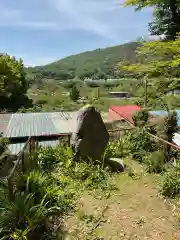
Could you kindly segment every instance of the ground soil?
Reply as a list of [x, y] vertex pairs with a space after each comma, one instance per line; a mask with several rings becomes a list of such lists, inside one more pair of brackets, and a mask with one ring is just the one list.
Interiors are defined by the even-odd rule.
[[88, 239], [121, 240], [119, 239], [128, 240], [180, 240], [180, 230], [178, 226], [177, 215], [179, 211], [175, 207], [177, 203], [165, 199], [160, 196], [158, 186], [162, 176], [146, 174], [143, 169], [139, 164], [132, 162], [132, 168], [135, 169], [136, 173], [133, 178], [126, 173], [117, 174], [113, 179], [113, 181], [117, 187], [117, 191], [112, 191], [108, 198], [95, 197], [88, 193], [85, 193], [80, 200], [75, 214], [73, 214], [65, 219], [65, 225], [66, 229], [69, 234], [67, 239], [80, 239], [84, 240]]

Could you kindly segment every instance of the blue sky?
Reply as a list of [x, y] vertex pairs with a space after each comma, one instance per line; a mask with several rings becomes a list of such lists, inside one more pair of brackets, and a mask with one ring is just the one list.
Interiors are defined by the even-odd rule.
[[0, 52], [6, 52], [17, 57], [22, 57], [24, 61], [25, 65], [40, 65], [48, 63], [72, 54], [94, 49], [121, 44], [133, 40], [140, 36], [148, 36], [148, 23], [152, 18], [152, 9], [145, 9], [140, 12], [135, 12], [133, 8], [123, 8], [121, 5], [124, 0], [33, 0], [29, 1], [25, 0], [0, 0], [0, 30], [1, 34], [0, 41]]

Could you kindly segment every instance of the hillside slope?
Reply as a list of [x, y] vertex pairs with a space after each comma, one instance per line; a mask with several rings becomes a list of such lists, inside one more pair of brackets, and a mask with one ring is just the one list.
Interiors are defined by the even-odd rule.
[[28, 68], [27, 71], [30, 74], [42, 74], [43, 77], [60, 79], [68, 79], [73, 78], [76, 76], [83, 78], [87, 77], [91, 77], [100, 78], [104, 76], [107, 77], [115, 75], [115, 65], [123, 59], [134, 62], [136, 58], [135, 51], [139, 44], [136, 42], [131, 42], [125, 44], [107, 48], [101, 49], [97, 49], [93, 51], [90, 51], [70, 56], [62, 59], [58, 61], [44, 66], [40, 66], [33, 68]]

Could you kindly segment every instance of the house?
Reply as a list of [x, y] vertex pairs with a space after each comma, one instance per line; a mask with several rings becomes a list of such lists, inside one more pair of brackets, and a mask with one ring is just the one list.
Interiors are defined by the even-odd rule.
[[126, 106], [112, 106], [109, 108], [108, 115], [109, 120], [115, 120], [113, 121], [120, 120], [125, 121], [131, 123], [133, 122], [132, 118], [134, 114], [138, 111], [142, 109], [142, 108], [136, 105], [128, 105]]
[[109, 92], [109, 94], [108, 92], [109, 96], [117, 98], [127, 98], [131, 97], [131, 94], [128, 92]]
[[166, 95], [179, 95], [180, 94], [180, 90], [176, 89], [177, 90], [172, 90], [167, 92]]

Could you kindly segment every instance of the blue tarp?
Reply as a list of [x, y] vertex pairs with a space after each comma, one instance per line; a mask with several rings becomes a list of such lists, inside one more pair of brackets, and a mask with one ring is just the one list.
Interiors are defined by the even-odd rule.
[[[157, 111], [151, 111], [152, 116], [153, 115], [160, 116], [166, 116], [167, 115], [167, 111], [161, 110]], [[180, 127], [180, 110], [173, 110], [177, 112], [178, 120], [178, 127]]]

